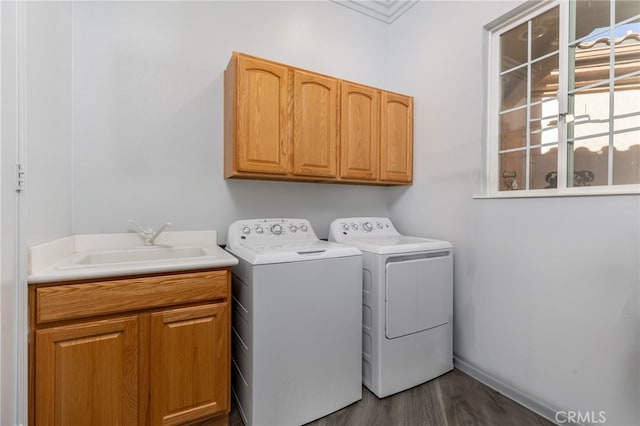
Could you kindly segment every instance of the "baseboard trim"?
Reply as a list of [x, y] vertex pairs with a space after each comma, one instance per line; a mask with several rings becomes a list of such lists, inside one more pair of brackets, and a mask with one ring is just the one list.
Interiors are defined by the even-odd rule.
[[532, 397], [497, 379], [458, 357], [454, 356], [454, 367], [467, 374], [480, 382], [502, 394], [553, 423], [558, 424], [555, 417], [558, 410], [543, 403]]

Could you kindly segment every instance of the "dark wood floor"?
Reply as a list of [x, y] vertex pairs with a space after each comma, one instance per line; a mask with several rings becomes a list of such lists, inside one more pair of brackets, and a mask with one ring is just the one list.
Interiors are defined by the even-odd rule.
[[[554, 425], [548, 421], [458, 370], [453, 371], [419, 386], [383, 399], [379, 399], [364, 387], [362, 400], [330, 415], [308, 424], [310, 426], [454, 426], [462, 425], [513, 426], [523, 426]], [[240, 415], [234, 405], [231, 413], [230, 426], [243, 426]]]

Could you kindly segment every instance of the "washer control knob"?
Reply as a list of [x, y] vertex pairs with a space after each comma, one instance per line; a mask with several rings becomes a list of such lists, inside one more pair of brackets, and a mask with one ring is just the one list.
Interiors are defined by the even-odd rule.
[[293, 233], [295, 233], [297, 230], [298, 229], [297, 226], [292, 224], [292, 225], [289, 226], [289, 230]]
[[376, 226], [377, 226], [378, 229], [383, 229], [383, 224], [381, 222], [377, 222]]
[[373, 224], [372, 226], [371, 222], [365, 222], [362, 226], [363, 229], [367, 232], [371, 232], [373, 229]]
[[259, 234], [263, 234], [264, 230], [261, 226], [257, 226], [255, 230], [256, 233]]
[[355, 223], [351, 223], [351, 228], [354, 230], [358, 230], [358, 225]]
[[277, 224], [276, 224], [272, 226], [271, 227], [271, 232], [275, 235], [280, 235], [282, 232], [283, 231], [281, 225]]
[[343, 222], [342, 227], [345, 231], [349, 230], [349, 225], [350, 224], [344, 223]]
[[307, 225], [303, 224], [300, 225], [300, 230], [303, 232], [307, 232], [308, 228]]
[[246, 235], [250, 234], [251, 230], [249, 226], [243, 226], [242, 229], [242, 233]]

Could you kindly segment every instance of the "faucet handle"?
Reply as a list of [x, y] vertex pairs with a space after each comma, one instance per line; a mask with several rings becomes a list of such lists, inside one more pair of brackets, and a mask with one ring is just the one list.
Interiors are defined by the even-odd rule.
[[140, 232], [145, 235], [153, 232], [151, 228], [147, 228], [147, 229], [144, 228], [135, 221], [133, 220], [129, 220], [128, 223], [132, 224], [136, 227], [137, 227]]
[[148, 238], [148, 242], [151, 246], [152, 245], [154, 244], [156, 239], [166, 228], [171, 226], [171, 222], [166, 222], [151, 236]]
[[154, 232], [152, 228], [144, 228], [133, 220], [129, 220], [128, 223], [135, 225], [138, 229], [141, 236], [144, 240], [145, 246], [149, 246], [153, 245], [155, 241], [159, 236], [166, 228], [171, 226], [171, 222], [167, 222], [162, 225], [158, 230]]

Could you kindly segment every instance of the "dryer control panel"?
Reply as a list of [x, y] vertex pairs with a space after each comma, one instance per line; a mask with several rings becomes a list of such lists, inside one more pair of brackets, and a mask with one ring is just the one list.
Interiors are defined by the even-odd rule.
[[367, 236], [386, 237], [391, 237], [400, 235], [388, 218], [374, 217], [358, 217], [356, 218], [346, 218], [338, 219], [331, 223], [330, 228], [330, 240], [339, 241], [353, 237], [358, 238]]

